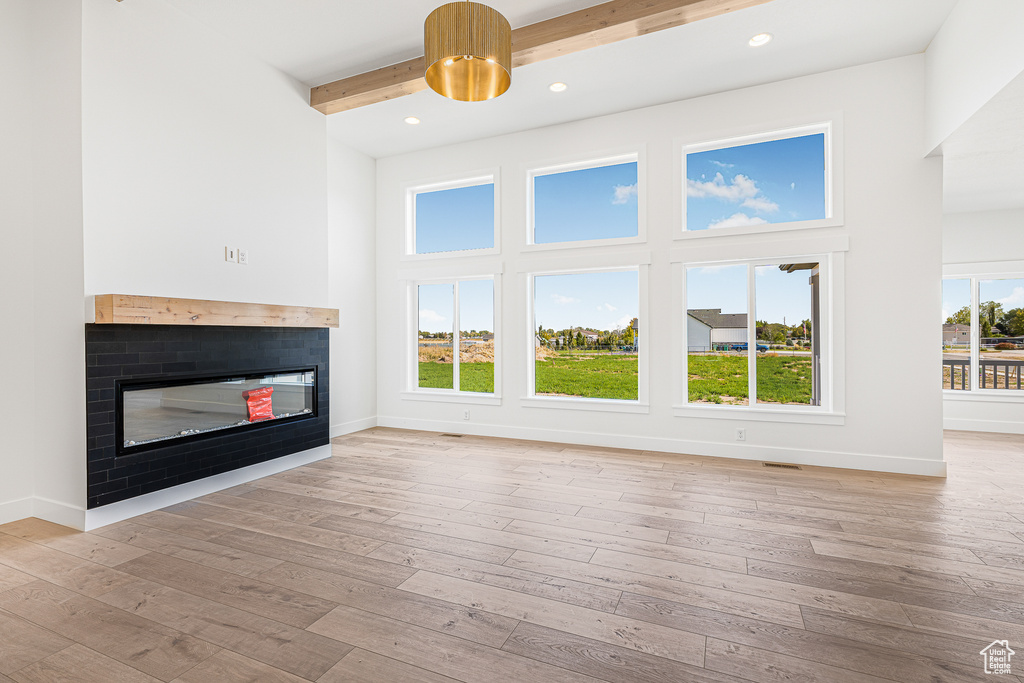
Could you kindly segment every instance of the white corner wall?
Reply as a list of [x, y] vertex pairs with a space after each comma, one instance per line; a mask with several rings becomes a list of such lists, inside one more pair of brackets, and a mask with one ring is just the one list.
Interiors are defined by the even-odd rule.
[[30, 104], [34, 99], [32, 70], [25, 66], [32, 63], [32, 34], [30, 30], [33, 0], [6, 0], [0, 4], [0, 92], [4, 92], [5, 106], [0, 107], [0, 291], [18, 294], [5, 297], [3, 333], [0, 337], [0, 358], [6, 359], [5, 382], [10, 387], [29, 388], [28, 397], [21, 391], [0, 391], [0, 523], [30, 515], [33, 492], [32, 469], [33, 440], [30, 431], [21, 427], [32, 423], [34, 358], [32, 333], [34, 317], [32, 302], [34, 273], [32, 236], [34, 225], [32, 168], [33, 162], [33, 113]]
[[331, 436], [334, 437], [375, 426], [377, 413], [376, 368], [376, 303], [375, 260], [376, 160], [331, 139], [327, 146], [328, 170], [328, 218], [329, 306], [340, 310], [340, 328], [331, 332]]
[[[308, 106], [308, 90], [165, 2], [122, 2], [83, 0], [83, 134], [85, 218], [85, 285], [87, 294], [121, 293], [310, 306], [327, 306], [326, 117]], [[249, 266], [225, 263], [224, 246], [248, 249]]]
[[[1024, 208], [1011, 210], [946, 214], [943, 220], [943, 262], [966, 272], [1021, 272], [1021, 266], [1024, 262]], [[949, 429], [1024, 434], [1024, 406], [1017, 397], [1009, 397], [1008, 401], [946, 392], [943, 404], [944, 428]]]
[[[6, 362], [4, 390], [0, 405], [0, 523], [33, 515], [72, 525], [82, 518], [85, 500], [85, 402], [82, 252], [81, 143], [81, 4], [76, 0], [56, 0], [44, 3], [14, 0], [0, 4], [0, 83], [5, 99], [0, 118], [0, 281], [5, 294], [4, 333], [0, 337], [0, 349]], [[57, 104], [53, 93], [61, 93]]]
[[[933, 375], [940, 358], [935, 318], [941, 301], [935, 284], [941, 276], [941, 160], [924, 158], [924, 57], [920, 55], [578, 122], [378, 160], [377, 209], [378, 391], [379, 421], [381, 425], [746, 458], [768, 458], [808, 464], [940, 475], [946, 470], [942, 461], [942, 397]], [[673, 370], [680, 367], [681, 341], [675, 337], [678, 298], [673, 295], [669, 251], [697, 245], [673, 241], [679, 227], [678, 144], [828, 120], [840, 115], [845, 139], [845, 226], [736, 240], [741, 245], [762, 240], [794, 240], [795, 248], [815, 234], [850, 237], [845, 262], [845, 300], [836, 303], [845, 310], [845, 424], [800, 424], [672, 416]], [[647, 180], [647, 244], [627, 248], [651, 252], [648, 315], [650, 414], [629, 414], [525, 407], [527, 358], [525, 263], [526, 169], [553, 160], [588, 159], [607, 150], [645, 149]], [[499, 406], [402, 400], [406, 379], [406, 296], [401, 260], [405, 222], [403, 189], [407, 184], [500, 166], [502, 298], [500, 303], [503, 395]], [[902, 352], [878, 341], [879, 330], [900, 330]], [[747, 428], [747, 443], [738, 445], [732, 437], [739, 426]], [[892, 301], [913, 301], [915, 306], [892, 306]], [[462, 420], [465, 407], [471, 407], [472, 420]], [[601, 247], [585, 252], [599, 258]], [[556, 265], [562, 253], [549, 253]]]

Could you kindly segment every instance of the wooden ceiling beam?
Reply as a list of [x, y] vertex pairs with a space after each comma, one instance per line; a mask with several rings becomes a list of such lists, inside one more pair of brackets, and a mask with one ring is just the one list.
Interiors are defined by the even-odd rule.
[[[513, 68], [663, 30], [767, 3], [773, 0], [611, 0], [598, 5], [513, 30]], [[423, 75], [426, 67], [423, 56], [312, 88], [310, 94], [310, 105], [325, 114], [331, 114], [412, 94], [427, 88]]]

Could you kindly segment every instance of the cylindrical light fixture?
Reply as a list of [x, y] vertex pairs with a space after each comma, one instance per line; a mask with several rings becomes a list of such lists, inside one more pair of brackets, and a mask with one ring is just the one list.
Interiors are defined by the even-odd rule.
[[510, 24], [499, 12], [482, 4], [470, 1], [448, 3], [437, 8], [427, 17], [424, 27], [424, 42], [426, 70], [425, 78], [430, 88], [443, 96], [460, 101], [480, 101], [495, 98], [510, 88], [512, 53]]

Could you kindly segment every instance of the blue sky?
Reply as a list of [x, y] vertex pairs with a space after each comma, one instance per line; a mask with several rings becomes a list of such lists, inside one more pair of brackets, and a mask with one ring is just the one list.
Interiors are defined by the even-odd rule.
[[948, 318], [965, 306], [971, 306], [971, 300], [970, 279], [944, 279], [942, 287], [942, 307], [941, 320], [944, 324]]
[[686, 159], [687, 175], [687, 230], [697, 230], [819, 219], [825, 217], [824, 164], [824, 133], [688, 154]]
[[623, 328], [635, 317], [639, 316], [639, 299], [638, 272], [619, 272], [587, 273], [539, 276], [535, 277], [535, 329], [542, 324], [544, 328], [558, 330], [574, 327], [580, 327], [601, 331]]
[[[811, 289], [808, 282], [810, 271], [783, 272], [775, 265], [755, 268], [756, 320], [764, 320], [770, 323], [785, 323], [791, 326], [811, 317]], [[687, 269], [687, 309], [720, 308], [723, 313], [747, 313], [747, 265], [732, 265], [693, 268]]]
[[[493, 316], [493, 281], [489, 280], [462, 281], [459, 285], [460, 313], [460, 326], [463, 331], [482, 330], [494, 331]], [[453, 316], [454, 286], [450, 284], [419, 285], [419, 331], [432, 332], [453, 332]]]
[[490, 248], [494, 247], [494, 183], [485, 184], [416, 194], [416, 253], [421, 254], [450, 251]]
[[534, 177], [535, 244], [581, 240], [618, 238], [638, 235], [638, 185], [637, 162], [626, 163], [538, 176]]

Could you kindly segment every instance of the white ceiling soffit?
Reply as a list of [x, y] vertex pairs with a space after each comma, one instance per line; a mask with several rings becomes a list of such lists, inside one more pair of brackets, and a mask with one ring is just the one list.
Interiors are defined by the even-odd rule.
[[953, 213], [1024, 208], [1024, 72], [1012, 81], [950, 136], [942, 145], [944, 182], [944, 212]]

